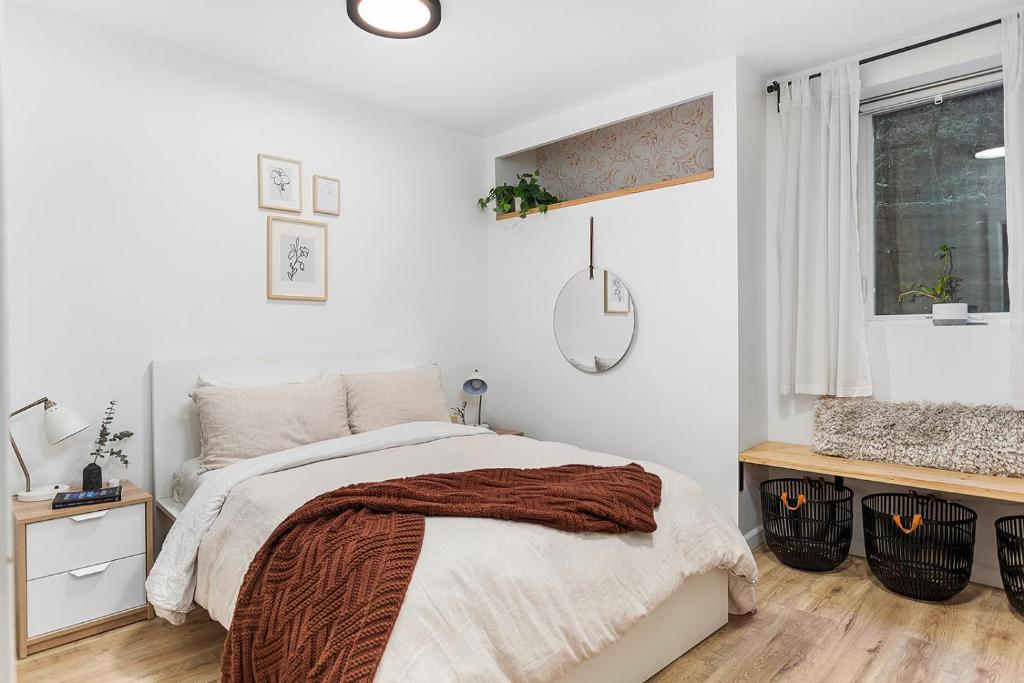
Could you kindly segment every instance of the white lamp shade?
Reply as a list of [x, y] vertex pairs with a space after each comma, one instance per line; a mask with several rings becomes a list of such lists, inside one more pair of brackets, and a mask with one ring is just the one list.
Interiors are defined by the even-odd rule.
[[463, 392], [470, 396], [481, 396], [487, 392], [488, 386], [486, 381], [477, 369], [465, 380], [463, 387]]
[[84, 430], [89, 427], [89, 423], [73, 411], [53, 403], [44, 410], [44, 429], [45, 435], [50, 445], [54, 445]]

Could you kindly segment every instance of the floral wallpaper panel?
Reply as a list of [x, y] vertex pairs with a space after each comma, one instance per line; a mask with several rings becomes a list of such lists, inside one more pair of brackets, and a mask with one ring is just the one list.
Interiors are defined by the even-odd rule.
[[541, 174], [540, 183], [561, 200], [575, 199], [691, 175], [713, 169], [713, 121], [712, 96], [707, 96], [556, 142], [537, 149], [537, 163]]

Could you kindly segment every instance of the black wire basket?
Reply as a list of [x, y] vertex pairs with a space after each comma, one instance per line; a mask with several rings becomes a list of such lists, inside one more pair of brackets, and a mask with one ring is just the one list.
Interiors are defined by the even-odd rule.
[[1012, 608], [1024, 616], [1024, 516], [1009, 516], [998, 519], [995, 524], [997, 539], [997, 552], [1001, 576], [1007, 598]]
[[907, 494], [875, 494], [862, 498], [865, 551], [872, 573], [890, 590], [912, 598], [930, 601], [948, 600], [967, 586], [972, 572], [977, 514], [968, 507], [943, 500], [932, 495], [924, 496], [911, 492]]
[[833, 569], [843, 562], [848, 555], [852, 536], [852, 491], [848, 488], [818, 479], [805, 478], [769, 479], [760, 485], [763, 527], [767, 544], [780, 561], [789, 566], [802, 570], [819, 572]]

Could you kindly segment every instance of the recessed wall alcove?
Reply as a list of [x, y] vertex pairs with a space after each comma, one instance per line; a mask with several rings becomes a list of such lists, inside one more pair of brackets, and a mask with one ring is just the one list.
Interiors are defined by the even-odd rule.
[[[540, 184], [563, 201], [548, 206], [549, 210], [702, 180], [714, 178], [714, 154], [713, 95], [707, 95], [584, 132], [553, 142], [495, 159], [496, 183], [516, 184], [516, 173], [540, 171]], [[496, 216], [498, 220], [518, 216], [514, 212]]]

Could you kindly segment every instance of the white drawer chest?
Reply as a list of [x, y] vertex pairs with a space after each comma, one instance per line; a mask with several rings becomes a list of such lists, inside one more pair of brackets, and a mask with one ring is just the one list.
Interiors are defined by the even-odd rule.
[[32, 503], [12, 502], [15, 546], [15, 568], [18, 658], [29, 654], [154, 616], [146, 598], [144, 582], [153, 560], [152, 538], [153, 502], [150, 495], [129, 482], [123, 481], [122, 501], [55, 510], [50, 509], [50, 501]]

